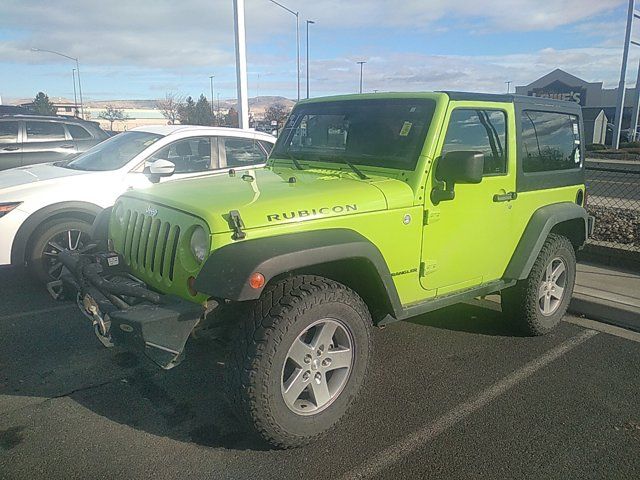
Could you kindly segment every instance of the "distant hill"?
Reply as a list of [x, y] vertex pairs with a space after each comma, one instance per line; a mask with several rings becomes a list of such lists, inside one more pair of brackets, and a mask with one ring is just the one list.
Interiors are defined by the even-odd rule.
[[[111, 100], [101, 100], [99, 101], [85, 100], [85, 108], [103, 109], [110, 105], [118, 109], [151, 110], [155, 110], [157, 100], [133, 99], [127, 100], [117, 99]], [[249, 98], [249, 105], [251, 113], [258, 118], [262, 117], [269, 106], [280, 103], [290, 109], [295, 105], [295, 101], [282, 96], [262, 96], [258, 97]], [[220, 99], [220, 111], [227, 111], [230, 107], [237, 108], [237, 99]], [[50, 100], [55, 103], [73, 103], [73, 99], [69, 99], [61, 97], [50, 97]], [[16, 105], [27, 103], [33, 99], [13, 99], [8, 103]], [[197, 101], [197, 96], [193, 98]]]

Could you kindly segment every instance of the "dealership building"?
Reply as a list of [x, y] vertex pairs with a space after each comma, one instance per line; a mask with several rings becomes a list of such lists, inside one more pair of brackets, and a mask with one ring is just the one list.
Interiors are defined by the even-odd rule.
[[[603, 82], [588, 82], [566, 72], [561, 69], [557, 69], [527, 85], [516, 87], [516, 94], [557, 99], [576, 102], [582, 105], [586, 139], [587, 143], [609, 143], [607, 136], [607, 124], [614, 122], [618, 89], [609, 89], [603, 88]], [[625, 106], [623, 114], [622, 129], [630, 128], [631, 113], [636, 96], [634, 88], [627, 88], [625, 95]]]

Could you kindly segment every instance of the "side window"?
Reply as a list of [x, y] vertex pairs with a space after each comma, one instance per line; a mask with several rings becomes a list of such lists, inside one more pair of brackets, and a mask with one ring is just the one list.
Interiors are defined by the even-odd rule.
[[484, 175], [506, 174], [507, 169], [506, 130], [506, 113], [498, 110], [481, 110], [457, 109], [452, 112], [443, 147], [442, 154], [454, 151], [476, 151], [484, 153]]
[[524, 111], [521, 118], [522, 138], [523, 172], [533, 172], [556, 171], [580, 168], [582, 161], [581, 154], [578, 118], [574, 115], [559, 113], [535, 111]]
[[44, 122], [26, 121], [26, 127], [27, 141], [50, 141], [65, 140], [65, 133], [63, 125], [61, 123], [51, 122]]
[[88, 139], [92, 138], [91, 134], [83, 127], [78, 125], [72, 124], [65, 124], [71, 136], [75, 140], [79, 140]]
[[225, 137], [224, 140], [224, 149], [226, 157], [226, 167], [234, 167], [249, 166], [255, 164], [266, 162], [267, 156], [258, 144], [256, 140], [243, 138]]
[[[191, 138], [183, 139], [170, 144], [154, 154], [150, 160], [165, 159], [170, 161], [175, 164], [175, 173], [192, 173], [210, 170], [212, 167], [212, 142], [210, 137], [195, 137]], [[216, 142], [213, 142], [213, 149], [217, 150]], [[217, 151], [214, 151], [214, 161], [217, 157]]]
[[18, 122], [12, 121], [5, 121], [0, 123], [0, 143], [16, 143], [18, 138]]

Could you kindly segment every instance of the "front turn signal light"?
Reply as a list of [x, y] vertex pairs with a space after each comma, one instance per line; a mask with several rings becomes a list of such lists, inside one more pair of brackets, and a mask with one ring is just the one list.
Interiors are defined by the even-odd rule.
[[249, 285], [254, 289], [259, 289], [265, 286], [265, 278], [262, 274], [258, 272], [253, 272], [255, 273], [252, 273], [249, 279]]

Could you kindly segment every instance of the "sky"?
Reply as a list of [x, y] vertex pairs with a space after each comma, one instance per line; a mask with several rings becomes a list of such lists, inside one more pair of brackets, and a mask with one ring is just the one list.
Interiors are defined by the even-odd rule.
[[[609, 88], [618, 84], [628, 1], [624, 0], [445, 0], [279, 0], [288, 7], [300, 13], [301, 81], [302, 97], [306, 96], [306, 19], [317, 22], [309, 26], [310, 96], [350, 93], [358, 91], [360, 61], [366, 61], [363, 72], [364, 91], [420, 91], [444, 89], [504, 93], [507, 80], [522, 86], [559, 67], [587, 81], [601, 81]], [[0, 94], [5, 104], [16, 98], [32, 98], [40, 90], [52, 97], [73, 98], [72, 61], [49, 53], [33, 52], [30, 48], [51, 49], [79, 59], [84, 100], [157, 99], [170, 92], [197, 97], [201, 92], [210, 97], [210, 76], [215, 74], [215, 90], [223, 99], [236, 97], [233, 15], [233, 0], [111, 0], [107, 2], [68, 0], [2, 0], [2, 24], [0, 28]], [[266, 0], [245, 0], [249, 96], [277, 95], [296, 99], [296, 49], [295, 16]], [[632, 48], [628, 80], [635, 83], [640, 48]]]

